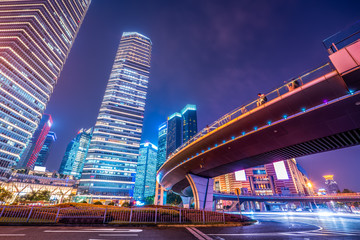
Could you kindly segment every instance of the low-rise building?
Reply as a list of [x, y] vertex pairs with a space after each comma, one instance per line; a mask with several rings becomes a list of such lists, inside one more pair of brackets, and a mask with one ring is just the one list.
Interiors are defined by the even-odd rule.
[[39, 171], [33, 170], [23, 169], [19, 169], [14, 171], [8, 181], [0, 183], [2, 187], [9, 191], [13, 192], [13, 196], [10, 202], [14, 202], [17, 197], [20, 197], [32, 192], [41, 191], [45, 190], [50, 192], [51, 195], [50, 200], [54, 202], [60, 203], [65, 199], [69, 198], [71, 194], [75, 195], [77, 188], [77, 182], [73, 176], [64, 175], [54, 172]]

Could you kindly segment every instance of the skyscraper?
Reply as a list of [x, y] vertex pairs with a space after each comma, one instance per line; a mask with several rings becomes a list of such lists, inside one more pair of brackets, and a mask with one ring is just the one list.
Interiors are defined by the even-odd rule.
[[24, 1], [2, 0], [0, 4], [0, 30], [1, 34], [0, 43], [0, 142], [0, 179], [5, 179], [10, 176], [11, 167], [16, 164], [38, 126], [41, 118], [64, 64], [90, 3], [90, 0], [42, 0]]
[[72, 175], [76, 178], [79, 179], [83, 170], [84, 165], [85, 161], [88, 151], [92, 134], [93, 129], [91, 128], [87, 130], [82, 129], [78, 132], [77, 136], [69, 143], [60, 166], [59, 173], [67, 175]]
[[[157, 171], [166, 160], [181, 144], [186, 142], [197, 133], [197, 121], [196, 106], [194, 105], [188, 104], [181, 110], [181, 114], [177, 112], [168, 117], [168, 121], [159, 126], [158, 144], [159, 148], [158, 152], [157, 165]], [[166, 204], [167, 196], [167, 191], [158, 183], [156, 183], [155, 197], [154, 202], [155, 205], [162, 205]]]
[[24, 168], [33, 169], [36, 161], [42, 148], [48, 133], [50, 129], [53, 122], [50, 114], [44, 114], [37, 128], [30, 141], [25, 150], [21, 156], [21, 158], [17, 165], [17, 168]]
[[45, 166], [52, 144], [57, 140], [56, 134], [55, 133], [50, 131], [47, 135], [43, 145], [38, 155], [36, 162], [35, 161], [35, 166]]
[[136, 175], [134, 194], [134, 199], [143, 199], [149, 196], [154, 196], [155, 192], [156, 178], [156, 167], [157, 155], [158, 147], [151, 143], [147, 143], [140, 144], [139, 156], [138, 161]]
[[158, 150], [157, 159], [156, 170], [158, 170], [162, 164], [166, 161], [166, 147], [167, 129], [167, 122], [163, 122], [159, 127], [158, 132]]
[[181, 111], [183, 124], [182, 127], [183, 131], [183, 135], [182, 139], [184, 144], [186, 142], [197, 133], [197, 118], [196, 105], [187, 104]]
[[99, 113], [79, 186], [78, 194], [88, 197], [97, 197], [101, 199], [128, 199], [133, 196], [135, 175], [142, 131], [146, 96], [147, 91], [150, 67], [151, 51], [152, 44], [150, 39], [145, 36], [135, 32], [125, 32], [122, 36]]
[[167, 130], [166, 157], [167, 157], [177, 149], [182, 143], [182, 115], [177, 112], [168, 117], [167, 126], [168, 124]]
[[340, 191], [339, 187], [337, 183], [334, 179], [334, 175], [327, 175], [323, 176], [325, 180], [325, 184], [327, 189], [326, 189], [328, 194], [335, 194], [339, 192]]

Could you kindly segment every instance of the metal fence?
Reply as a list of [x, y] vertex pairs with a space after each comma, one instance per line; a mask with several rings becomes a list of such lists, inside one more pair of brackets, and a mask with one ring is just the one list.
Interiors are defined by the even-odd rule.
[[[233, 220], [234, 216], [232, 216], [223, 212], [217, 212], [191, 209], [169, 208], [132, 208], [110, 207], [71, 207], [67, 208], [53, 207], [27, 206], [0, 206], [0, 223], [78, 223], [148, 223], [158, 224], [159, 223], [169, 223], [178, 224], [195, 223], [199, 224], [216, 223], [226, 223], [228, 218]], [[243, 220], [239, 215], [237, 218], [238, 221]]]

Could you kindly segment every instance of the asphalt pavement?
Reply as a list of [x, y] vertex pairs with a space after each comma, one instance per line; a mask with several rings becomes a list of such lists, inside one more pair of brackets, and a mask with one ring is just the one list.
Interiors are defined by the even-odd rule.
[[240, 227], [218, 228], [197, 228], [201, 231], [214, 239], [221, 240], [248, 239], [271, 240], [292, 239], [296, 240], [331, 239], [343, 239], [347, 240], [354, 239], [360, 239], [360, 215], [321, 213], [294, 213], [280, 212], [278, 213], [250, 213], [246, 215], [254, 219], [258, 220], [258, 223], [250, 226]]

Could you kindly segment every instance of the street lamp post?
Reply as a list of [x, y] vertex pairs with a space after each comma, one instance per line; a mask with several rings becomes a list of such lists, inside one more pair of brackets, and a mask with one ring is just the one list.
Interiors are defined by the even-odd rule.
[[239, 197], [240, 193], [240, 190], [241, 189], [237, 188], [235, 189], [235, 193], [236, 193], [239, 205], [239, 212], [242, 219], [241, 205]]

